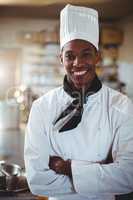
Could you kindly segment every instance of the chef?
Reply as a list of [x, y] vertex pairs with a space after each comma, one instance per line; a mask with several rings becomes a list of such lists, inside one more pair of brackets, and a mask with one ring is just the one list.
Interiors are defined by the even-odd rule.
[[133, 192], [133, 105], [128, 97], [102, 84], [98, 78], [95, 71], [95, 67], [99, 60], [99, 53], [98, 49], [99, 35], [98, 14], [96, 10], [89, 8], [70, 5], [66, 5], [61, 12], [60, 19], [60, 45], [61, 49], [60, 58], [62, 64], [65, 70], [65, 74], [62, 86], [52, 90], [38, 99], [33, 103], [29, 117], [25, 139], [25, 163], [27, 178], [30, 189], [33, 194], [44, 196], [48, 196], [50, 200], [114, 200], [115, 195]]

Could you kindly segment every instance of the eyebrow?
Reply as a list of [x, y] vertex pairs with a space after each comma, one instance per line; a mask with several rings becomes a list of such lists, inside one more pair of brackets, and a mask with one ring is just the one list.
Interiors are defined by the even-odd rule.
[[66, 54], [73, 53], [73, 51], [69, 50], [64, 53]]
[[94, 50], [91, 48], [85, 48], [87, 49], [83, 49], [83, 53], [85, 51], [89, 51], [89, 52]]

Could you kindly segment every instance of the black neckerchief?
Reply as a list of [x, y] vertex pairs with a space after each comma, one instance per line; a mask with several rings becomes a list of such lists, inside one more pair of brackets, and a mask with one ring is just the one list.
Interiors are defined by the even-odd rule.
[[54, 123], [54, 126], [56, 126], [59, 132], [67, 131], [72, 129], [76, 128], [79, 123], [81, 122], [83, 111], [83, 104], [86, 103], [87, 97], [97, 92], [101, 89], [102, 85], [101, 81], [99, 80], [97, 76], [96, 75], [91, 84], [91, 85], [86, 91], [82, 90], [77, 90], [76, 88], [72, 87], [70, 83], [68, 82], [66, 74], [64, 78], [63, 87], [64, 91], [72, 97], [74, 98], [74, 99], [70, 105], [61, 113]]

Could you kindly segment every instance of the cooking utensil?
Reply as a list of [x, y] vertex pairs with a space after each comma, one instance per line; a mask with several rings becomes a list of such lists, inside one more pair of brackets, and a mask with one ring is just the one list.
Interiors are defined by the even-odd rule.
[[15, 175], [19, 176], [21, 174], [22, 168], [18, 165], [10, 163], [12, 164], [10, 164], [4, 161], [0, 161], [0, 168], [2, 172], [8, 176], [12, 176]]
[[28, 186], [24, 172], [24, 170], [18, 165], [10, 163], [4, 161], [0, 161], [0, 171], [6, 179], [6, 189], [5, 186], [3, 189], [3, 187], [0, 190], [2, 189], [4, 190], [4, 188], [5, 188], [5, 190], [8, 191], [16, 192], [23, 191], [28, 189]]

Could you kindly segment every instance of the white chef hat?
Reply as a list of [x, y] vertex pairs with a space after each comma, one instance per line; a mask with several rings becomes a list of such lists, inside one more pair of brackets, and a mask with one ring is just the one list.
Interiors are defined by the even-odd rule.
[[75, 39], [80, 39], [85, 40], [89, 42], [95, 46], [98, 51], [99, 35], [99, 31], [98, 16], [98, 12], [95, 10], [91, 8], [76, 6], [74, 6], [69, 4], [65, 6], [65, 8], [61, 11], [60, 16], [60, 48], [62, 49], [63, 46], [68, 42]]

